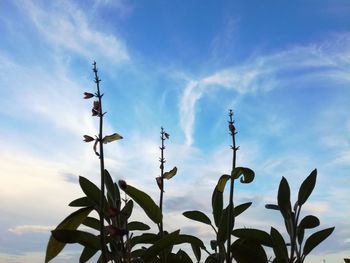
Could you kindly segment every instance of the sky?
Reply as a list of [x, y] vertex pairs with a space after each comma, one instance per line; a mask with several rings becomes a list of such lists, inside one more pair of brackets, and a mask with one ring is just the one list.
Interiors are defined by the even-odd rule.
[[[254, 203], [237, 221], [237, 227], [252, 227], [268, 231], [272, 225], [285, 234], [282, 218], [278, 213], [264, 208], [266, 203], [276, 203], [278, 185], [283, 175], [289, 181], [294, 204], [301, 183], [316, 167], [318, 171], [316, 188], [304, 208], [303, 215], [314, 214], [320, 218], [321, 225], [318, 229], [335, 226], [335, 231], [323, 244], [316, 248], [306, 262], [342, 262], [342, 258], [350, 256], [349, 188], [350, 180], [350, 2], [346, 0], [245, 1], [241, 0], [227, 1], [192, 0], [182, 1], [88, 0], [84, 1], [2, 0], [0, 4], [0, 148], [0, 262], [43, 262], [50, 231], [73, 210], [67, 203], [83, 195], [78, 183], [80, 174], [99, 184], [99, 161], [94, 154], [91, 145], [83, 142], [83, 134], [97, 135], [97, 119], [91, 116], [91, 101], [83, 100], [83, 92], [95, 92], [92, 68], [93, 61], [97, 61], [105, 112], [105, 134], [120, 133], [125, 139], [105, 146], [106, 167], [115, 180], [123, 179], [148, 193], [158, 202], [159, 191], [155, 179], [159, 174], [159, 134], [161, 125], [170, 135], [165, 153], [167, 171], [177, 165], [179, 173], [165, 184], [164, 215], [165, 227], [169, 232], [181, 228], [181, 233], [196, 234], [206, 242], [214, 237], [210, 228], [185, 218], [182, 213], [188, 210], [201, 210], [211, 215], [211, 195], [219, 176], [230, 173], [231, 161], [230, 138], [227, 125], [229, 108], [233, 110], [237, 133], [236, 140], [239, 147], [237, 165], [249, 167], [255, 171], [255, 180], [249, 185], [235, 184], [235, 204], [250, 201]], [[70, 245], [53, 262], [76, 262], [82, 247]], [[141, 210], [136, 209], [133, 219], [148, 221]]]

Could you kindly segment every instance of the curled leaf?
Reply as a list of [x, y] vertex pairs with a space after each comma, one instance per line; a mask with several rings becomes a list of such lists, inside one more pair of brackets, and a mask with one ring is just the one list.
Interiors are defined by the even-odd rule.
[[160, 177], [156, 177], [156, 181], [158, 186], [161, 191], [163, 191], [163, 181], [162, 177], [158, 176]]
[[242, 175], [241, 179], [240, 177], [240, 182], [243, 183], [251, 183], [254, 179], [255, 175], [254, 171], [248, 168], [244, 167], [237, 167], [232, 170], [231, 175], [234, 179], [237, 179]]
[[177, 167], [174, 167], [171, 171], [167, 172], [164, 173], [163, 178], [168, 179], [169, 179], [176, 175], [177, 171]]
[[226, 174], [225, 174], [221, 176], [217, 184], [216, 189], [217, 190], [222, 193], [224, 190], [226, 183], [230, 178], [230, 176]]
[[106, 144], [117, 140], [123, 139], [123, 137], [117, 133], [113, 133], [112, 135], [108, 135], [103, 138], [102, 143]]

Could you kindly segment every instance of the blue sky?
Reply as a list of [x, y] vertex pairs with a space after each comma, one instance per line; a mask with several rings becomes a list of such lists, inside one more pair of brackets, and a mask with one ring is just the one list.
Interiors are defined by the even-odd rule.
[[[191, 222], [181, 215], [186, 210], [200, 209], [210, 214], [211, 192], [219, 176], [230, 171], [230, 140], [227, 127], [228, 109], [234, 109], [239, 146], [238, 165], [251, 167], [256, 173], [256, 180], [251, 185], [237, 185], [236, 202], [251, 200], [255, 203], [236, 224], [268, 230], [270, 225], [283, 227], [280, 216], [263, 208], [265, 203], [275, 202], [280, 177], [284, 176], [289, 180], [295, 199], [300, 183], [314, 168], [318, 168], [318, 182], [305, 212], [319, 216], [323, 227], [337, 226], [334, 234], [311, 255], [308, 262], [340, 262], [343, 257], [349, 257], [350, 237], [349, 210], [350, 126], [349, 108], [350, 98], [350, 3], [344, 0], [300, 1], [130, 1], [119, 0], [59, 1], [0, 1], [0, 118], [0, 168], [1, 172], [0, 199], [0, 262], [42, 262], [50, 230], [72, 211], [66, 204], [81, 195], [77, 179], [80, 174], [98, 183], [98, 162], [90, 146], [82, 142], [82, 134], [96, 135], [97, 123], [90, 115], [90, 104], [82, 99], [83, 91], [94, 91], [91, 63], [96, 59], [105, 95], [106, 134], [118, 131], [125, 139], [106, 147], [107, 167], [116, 180], [123, 179], [148, 192], [157, 200], [158, 194], [154, 178], [158, 175], [159, 131], [162, 125], [171, 135], [166, 152], [167, 168], [178, 167], [178, 175], [166, 184], [165, 215], [167, 229], [174, 230], [181, 226], [183, 232], [197, 234], [207, 241], [212, 236], [209, 228]], [[79, 247], [68, 246], [63, 254], [52, 262], [73, 262], [79, 254]], [[144, 217], [140, 211], [135, 211], [135, 217]]]

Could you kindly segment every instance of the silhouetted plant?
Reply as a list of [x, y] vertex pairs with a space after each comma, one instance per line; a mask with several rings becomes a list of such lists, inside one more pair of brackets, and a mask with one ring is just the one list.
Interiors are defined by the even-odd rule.
[[[201, 249], [209, 254], [204, 263], [215, 263], [230, 262], [234, 259], [237, 263], [265, 263], [269, 262], [263, 246], [272, 247], [275, 257], [271, 262], [278, 263], [303, 263], [307, 255], [333, 232], [334, 227], [325, 229], [311, 234], [304, 242], [305, 230], [317, 227], [321, 223], [315, 215], [307, 215], [300, 220], [301, 209], [315, 188], [317, 173], [316, 169], [306, 178], [300, 187], [297, 200], [292, 209], [290, 198], [290, 188], [287, 180], [283, 177], [279, 185], [277, 200], [277, 204], [267, 204], [266, 208], [281, 211], [290, 242], [286, 243], [280, 232], [276, 228], [271, 227], [270, 233], [253, 228], [234, 229], [235, 223], [235, 218], [249, 208], [253, 202], [248, 202], [235, 206], [234, 201], [234, 189], [236, 180], [240, 179], [241, 183], [248, 184], [252, 182], [255, 176], [254, 172], [249, 168], [236, 166], [236, 160], [238, 148], [235, 141], [236, 130], [233, 119], [233, 111], [229, 111], [228, 127], [232, 141], [232, 160], [231, 175], [225, 174], [220, 177], [212, 194], [212, 212], [213, 222], [206, 214], [197, 210], [187, 211], [182, 214], [189, 219], [211, 226], [216, 238], [210, 241], [211, 253], [200, 239], [192, 235], [180, 234], [180, 229], [169, 233], [164, 230], [163, 218], [164, 188], [164, 179], [170, 179], [176, 175], [177, 171], [176, 167], [167, 172], [164, 171], [166, 161], [164, 156], [165, 140], [169, 139], [169, 134], [161, 127], [160, 166], [160, 175], [156, 177], [156, 182], [160, 190], [159, 207], [148, 194], [121, 180], [116, 184], [104, 166], [104, 145], [123, 138], [117, 133], [103, 136], [103, 122], [105, 114], [102, 110], [102, 99], [103, 95], [100, 91], [100, 81], [95, 61], [93, 67], [97, 93], [84, 92], [84, 99], [97, 98], [93, 102], [92, 115], [99, 118], [99, 131], [97, 136], [84, 135], [84, 142], [94, 142], [93, 151], [98, 156], [100, 163], [100, 188], [84, 177], [79, 176], [79, 184], [85, 196], [72, 201], [68, 206], [80, 208], [67, 217], [53, 230], [47, 246], [45, 262], [48, 262], [59, 254], [67, 243], [79, 243], [84, 247], [80, 256], [79, 262], [86, 262], [94, 256], [97, 252], [102, 251], [97, 262], [160, 263], [187, 263], [192, 261], [189, 255], [180, 248], [175, 254], [172, 247], [185, 243], [190, 244], [197, 262], [201, 261]], [[158, 227], [158, 233], [151, 233], [147, 232], [134, 236], [133, 231], [147, 231], [151, 229], [147, 224], [137, 221], [129, 221], [135, 202], [142, 208], [147, 216]], [[227, 205], [224, 209], [224, 191], [229, 181], [229, 197]], [[86, 226], [90, 231], [77, 230], [82, 225]], [[94, 211], [98, 213], [98, 218], [89, 215]], [[120, 189], [125, 192], [125, 199], [121, 198]], [[237, 237], [232, 243], [232, 235]], [[349, 258], [343, 260], [349, 263]]]
[[[292, 209], [290, 197], [290, 188], [287, 180], [283, 176], [279, 185], [277, 200], [277, 204], [267, 204], [266, 208], [280, 211], [289, 237], [289, 242], [286, 243], [281, 233], [275, 228], [271, 227], [270, 233], [261, 230], [251, 229], [237, 229], [233, 231], [234, 235], [239, 238], [236, 242], [245, 244], [252, 243], [260, 244], [271, 247], [274, 251], [275, 257], [272, 262], [295, 263], [302, 263], [310, 252], [330, 235], [333, 231], [334, 227], [329, 228], [318, 231], [310, 235], [304, 244], [305, 230], [314, 228], [320, 225], [319, 219], [313, 215], [308, 215], [299, 220], [302, 206], [303, 206], [311, 194], [316, 184], [317, 171], [315, 168], [311, 173], [303, 182], [299, 189], [298, 198]], [[243, 257], [245, 253], [247, 253], [248, 248], [240, 253], [239, 256]], [[267, 261], [258, 261], [262, 263]]]
[[[210, 253], [207, 249], [206, 251], [209, 255], [206, 260], [207, 263], [214, 262], [231, 262], [233, 255], [231, 249], [231, 233], [235, 223], [235, 218], [249, 208], [252, 203], [250, 202], [241, 204], [235, 207], [233, 198], [234, 192], [234, 184], [236, 180], [240, 178], [240, 182], [246, 184], [251, 183], [255, 177], [254, 173], [251, 169], [244, 167], [236, 167], [236, 156], [238, 148], [235, 140], [236, 130], [234, 125], [232, 109], [229, 112], [229, 131], [232, 139], [232, 143], [231, 147], [233, 155], [232, 156], [232, 162], [231, 175], [225, 174], [220, 177], [212, 195], [212, 211], [215, 227], [209, 217], [202, 212], [196, 210], [184, 212], [183, 215], [188, 218], [208, 225], [214, 230], [216, 236], [216, 240], [211, 240], [210, 245], [214, 253]], [[223, 210], [223, 193], [227, 182], [230, 182], [229, 193], [229, 198], [227, 207]], [[225, 250], [225, 242], [227, 247]]]

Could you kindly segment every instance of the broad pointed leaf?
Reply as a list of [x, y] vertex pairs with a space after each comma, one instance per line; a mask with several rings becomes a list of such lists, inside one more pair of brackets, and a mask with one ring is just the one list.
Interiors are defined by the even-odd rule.
[[161, 222], [162, 218], [162, 213], [160, 209], [149, 195], [144, 192], [139, 190], [131, 185], [127, 185], [124, 191], [142, 208], [150, 219], [157, 224]]
[[242, 228], [240, 229], [236, 229], [232, 231], [232, 234], [237, 237], [247, 239], [251, 239], [260, 244], [271, 247], [273, 246], [272, 243], [271, 235], [264, 231], [256, 229]]
[[[229, 212], [230, 206], [232, 210], [232, 206], [228, 205], [224, 210], [222, 216], [220, 224], [218, 229], [217, 240], [219, 244], [221, 244], [225, 242], [227, 240], [228, 234], [228, 233], [232, 234], [231, 233], [234, 226], [234, 216], [232, 215], [231, 219], [228, 218], [229, 214]], [[232, 229], [228, 229], [228, 223], [230, 219], [232, 221], [231, 225]]]
[[[101, 192], [99, 188], [89, 180], [87, 178], [80, 176], [79, 179], [79, 183], [83, 191], [89, 199], [93, 202], [95, 206], [97, 206], [99, 210], [101, 209], [100, 206], [100, 194]], [[105, 204], [107, 204], [107, 200], [105, 198]]]
[[275, 210], [280, 211], [279, 206], [274, 204], [266, 204], [265, 207], [267, 209]]
[[334, 230], [334, 227], [331, 227], [317, 232], [312, 234], [306, 241], [304, 246], [303, 253], [305, 257], [308, 254], [317, 246], [323, 241], [330, 235], [331, 235]]
[[234, 217], [236, 217], [242, 213], [246, 210], [251, 206], [252, 202], [246, 202], [248, 203], [244, 203], [239, 205], [235, 207], [234, 208]]
[[129, 231], [133, 231], [137, 230], [142, 231], [148, 230], [151, 228], [146, 224], [141, 222], [135, 221], [133, 221], [128, 223], [128, 229]]
[[231, 245], [231, 249], [233, 258], [239, 263], [268, 263], [267, 255], [266, 254], [262, 246], [258, 243], [254, 241], [249, 239], [239, 238]]
[[159, 236], [155, 234], [149, 233], [145, 233], [139, 236], [135, 236], [131, 238], [130, 243], [131, 247], [132, 247], [138, 244], [154, 244], [155, 241], [159, 239]]
[[317, 217], [312, 215], [307, 215], [309, 216], [306, 216], [300, 221], [299, 228], [307, 229], [314, 228], [320, 225], [320, 221]]
[[107, 194], [109, 197], [113, 202], [113, 203], [109, 205], [114, 205], [116, 201], [117, 197], [116, 192], [116, 188], [115, 188], [113, 180], [108, 171], [105, 169], [104, 171], [105, 183], [107, 191]]
[[270, 235], [273, 243], [273, 250], [276, 257], [277, 262], [288, 262], [288, 252], [286, 244], [282, 236], [276, 228], [271, 227]]
[[184, 216], [195, 221], [201, 222], [205, 224], [211, 225], [211, 221], [203, 212], [194, 210], [195, 211], [187, 211], [183, 213]]
[[84, 248], [81, 254], [79, 261], [79, 263], [84, 263], [86, 262], [94, 256], [98, 251], [98, 249], [94, 249], [89, 247], [84, 247]]
[[215, 225], [218, 227], [220, 223], [221, 218], [223, 209], [223, 192], [218, 191], [216, 188], [215, 188], [212, 195], [212, 208]]
[[100, 221], [97, 219], [92, 217], [89, 217], [85, 218], [85, 219], [82, 224], [98, 231], [100, 231]]
[[[62, 221], [56, 228], [56, 230], [63, 229], [73, 230], [77, 229], [93, 209], [90, 207], [86, 207], [86, 208], [82, 208], [74, 212]], [[65, 245], [65, 243], [60, 242], [51, 236], [48, 243], [46, 251], [45, 262], [46, 263], [53, 259], [54, 258], [61, 252]]]
[[94, 204], [88, 197], [84, 196], [85, 197], [78, 198], [69, 203], [69, 206], [74, 207], [84, 207], [93, 206]]
[[58, 230], [53, 230], [52, 233], [53, 237], [57, 240], [61, 242], [68, 243], [78, 243], [84, 246], [89, 247], [95, 249], [100, 249], [100, 241], [99, 237], [96, 236], [91, 233], [83, 231], [77, 230], [70, 230], [60, 229]]
[[309, 176], [305, 179], [300, 187], [298, 195], [298, 205], [301, 206], [303, 205], [311, 194], [314, 188], [316, 183], [317, 172], [316, 168], [315, 170], [313, 170]]
[[291, 216], [291, 210], [290, 193], [290, 189], [289, 185], [287, 181], [283, 176], [282, 179], [281, 179], [278, 191], [278, 206], [285, 220], [289, 219]]
[[222, 193], [223, 192], [227, 182], [231, 177], [229, 175], [225, 174], [221, 176], [218, 181], [216, 188], [218, 191]]

